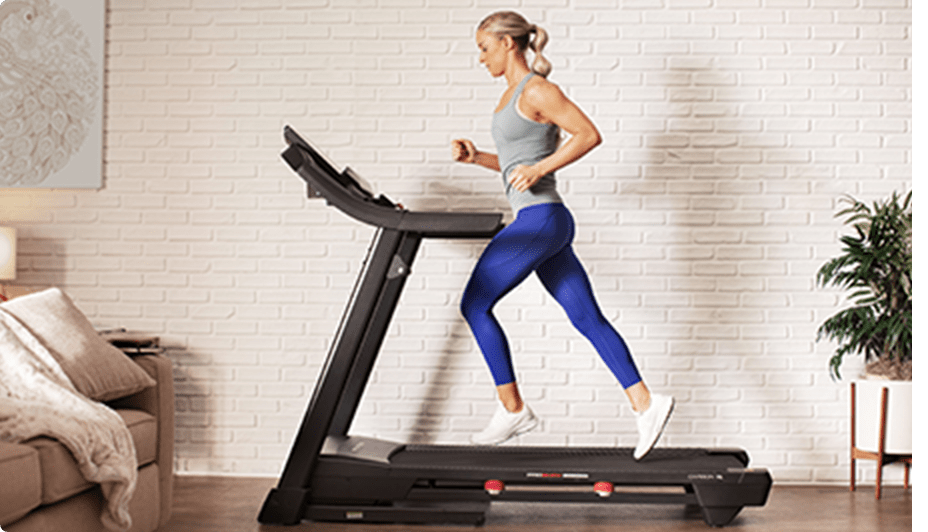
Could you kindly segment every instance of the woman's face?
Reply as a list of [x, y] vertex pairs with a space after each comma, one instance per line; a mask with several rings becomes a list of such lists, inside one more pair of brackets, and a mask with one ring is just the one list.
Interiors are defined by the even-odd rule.
[[496, 34], [478, 30], [476, 33], [476, 40], [479, 51], [479, 62], [485, 66], [493, 77], [498, 77], [504, 74], [508, 60], [508, 53], [507, 40], [505, 37], [501, 39]]

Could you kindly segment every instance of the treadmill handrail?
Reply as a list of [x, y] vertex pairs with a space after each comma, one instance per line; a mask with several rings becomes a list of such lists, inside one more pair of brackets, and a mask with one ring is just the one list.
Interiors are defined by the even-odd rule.
[[490, 238], [503, 227], [502, 213], [478, 212], [415, 212], [400, 208], [382, 196], [376, 199], [354, 179], [352, 170], [346, 167], [340, 174], [289, 126], [285, 128], [285, 139], [289, 145], [281, 156], [295, 172], [309, 185], [313, 192], [324, 197], [327, 201], [349, 216], [365, 223], [384, 228], [419, 233], [429, 237], [460, 238]]

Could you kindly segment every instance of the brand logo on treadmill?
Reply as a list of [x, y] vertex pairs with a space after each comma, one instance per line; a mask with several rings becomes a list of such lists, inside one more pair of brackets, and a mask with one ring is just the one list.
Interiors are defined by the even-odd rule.
[[711, 480], [720, 481], [724, 480], [723, 475], [719, 474], [690, 474], [686, 477], [690, 480]]
[[569, 472], [565, 473], [543, 472], [530, 472], [526, 473], [526, 478], [534, 478], [557, 479], [563, 478], [564, 479], [588, 479], [590, 474], [584, 473], [571, 473]]

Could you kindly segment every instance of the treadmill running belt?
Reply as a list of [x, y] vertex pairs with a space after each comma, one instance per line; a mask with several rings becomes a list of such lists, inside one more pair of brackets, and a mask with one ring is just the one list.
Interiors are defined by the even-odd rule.
[[643, 461], [634, 461], [631, 448], [591, 448], [587, 447], [569, 448], [531, 447], [429, 446], [409, 445], [390, 458], [393, 467], [415, 469], [423, 467], [462, 470], [482, 470], [491, 469], [499, 471], [514, 470], [525, 471], [527, 465], [547, 465], [553, 468], [581, 471], [612, 472], [627, 474], [684, 471], [688, 474], [701, 471], [714, 471], [746, 467], [748, 458], [739, 450], [724, 451], [694, 448], [655, 448]]

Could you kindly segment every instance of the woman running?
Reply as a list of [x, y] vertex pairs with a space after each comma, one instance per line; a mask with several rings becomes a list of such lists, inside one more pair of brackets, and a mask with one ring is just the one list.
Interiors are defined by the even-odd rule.
[[[556, 189], [555, 172], [584, 156], [603, 141], [592, 121], [547, 78], [552, 66], [541, 54], [548, 40], [547, 33], [515, 12], [496, 12], [480, 22], [475, 36], [481, 62], [494, 77], [504, 77], [508, 85], [493, 116], [492, 133], [498, 155], [478, 150], [470, 140], [460, 139], [452, 141], [453, 159], [501, 172], [507, 197], [517, 218], [493, 238], [479, 259], [462, 296], [461, 309], [491, 370], [500, 402], [487, 428], [470, 438], [474, 444], [498, 444], [535, 428], [539, 419], [523, 401], [517, 385], [506, 335], [492, 312], [496, 303], [535, 271], [543, 285], [565, 310], [572, 324], [588, 339], [621, 384], [636, 414], [639, 439], [633, 457], [639, 461], [657, 443], [674, 407], [673, 397], [651, 393], [640, 376], [626, 344], [600, 311], [584, 268], [573, 251], [574, 220]], [[531, 69], [526, 58], [527, 48], [535, 52]], [[571, 135], [565, 143], [559, 143], [561, 130]]]

